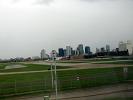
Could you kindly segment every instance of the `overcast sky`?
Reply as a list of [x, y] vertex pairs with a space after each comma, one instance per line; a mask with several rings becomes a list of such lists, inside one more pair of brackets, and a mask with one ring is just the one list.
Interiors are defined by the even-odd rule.
[[21, 57], [35, 56], [39, 56], [41, 49], [45, 48], [48, 53], [53, 49], [57, 49], [57, 48], [61, 47], [65, 48], [66, 45], [71, 45], [75, 49], [79, 43], [92, 47], [91, 48], [93, 52], [97, 46], [99, 48], [104, 46], [107, 44], [111, 45], [111, 48], [117, 47], [119, 41], [124, 40], [124, 41], [129, 40], [133, 40], [133, 0], [0, 0], [0, 58]]

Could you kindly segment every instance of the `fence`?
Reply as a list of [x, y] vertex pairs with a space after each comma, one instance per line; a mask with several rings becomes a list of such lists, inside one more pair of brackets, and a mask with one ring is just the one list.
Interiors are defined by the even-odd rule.
[[[83, 88], [94, 87], [99, 86], [113, 84], [126, 82], [125, 81], [133, 78], [131, 77], [129, 77], [133, 74], [132, 72], [128, 72], [125, 78], [125, 74], [123, 74], [123, 72], [119, 71], [121, 72], [114, 72], [100, 73], [89, 75], [85, 74], [87, 75], [78, 74], [72, 75], [58, 76], [58, 89], [59, 91], [64, 90], [74, 89]], [[14, 80], [14, 82], [12, 82], [0, 83], [0, 96], [1, 98], [4, 97], [18, 95], [34, 93], [42, 93], [46, 92], [47, 93], [51, 93], [53, 91], [51, 83], [51, 78], [47, 78], [49, 77], [39, 80], [23, 82], [19, 82], [18, 80]]]

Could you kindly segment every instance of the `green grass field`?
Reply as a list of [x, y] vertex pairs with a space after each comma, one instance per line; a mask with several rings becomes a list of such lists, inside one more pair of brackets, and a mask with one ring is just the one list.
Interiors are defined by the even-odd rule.
[[7, 66], [13, 64], [11, 63], [0, 63], [0, 70], [5, 68]]
[[97, 62], [94, 64], [120, 64], [129, 65], [133, 65], [133, 60], [128, 60], [130, 61], [110, 61], [112, 62], [108, 61], [101, 62]]
[[62, 61], [58, 61], [58, 63], [89, 63], [94, 62], [107, 61], [116, 61], [118, 59], [81, 59], [83, 60], [79, 59], [81, 60], [67, 60], [63, 61], [62, 59]]
[[[127, 80], [133, 80], [133, 67], [129, 67], [128, 77], [125, 79], [123, 76], [123, 68], [103, 68], [89, 69], [85, 69], [64, 71], [57, 71], [58, 81], [58, 90], [66, 90], [82, 88], [95, 87], [99, 86], [115, 84], [119, 83], [123, 83]], [[21, 74], [5, 75], [1, 75], [0, 78], [0, 93], [1, 97], [5, 95], [9, 95], [13, 94], [13, 95], [26, 93], [25, 94], [36, 92], [41, 92], [52, 91], [51, 82], [51, 75], [50, 71], [48, 72], [44, 72], [28, 74]]]
[[[28, 67], [21, 68], [7, 69], [3, 69], [5, 70], [1, 69], [0, 72], [0, 73], [9, 72], [18, 72], [31, 71], [36, 71], [45, 70], [49, 70], [51, 66], [49, 65], [33, 64], [25, 64], [17, 63], [15, 64], [22, 65], [26, 66]], [[58, 69], [61, 69], [70, 68], [70, 67], [57, 66]], [[5, 66], [4, 67], [8, 65], [1, 65], [1, 66]], [[7, 64], [9, 65], [11, 64]], [[11, 65], [13, 65], [12, 63]]]
[[79, 60], [81, 61], [75, 60], [62, 61], [58, 61], [58, 63], [88, 63], [101, 64], [124, 64], [133, 65], [133, 60], [126, 60], [112, 59], [94, 59], [90, 60], [92, 59], [88, 60], [87, 59], [85, 60]]
[[90, 63], [87, 61], [58, 61], [58, 63]]

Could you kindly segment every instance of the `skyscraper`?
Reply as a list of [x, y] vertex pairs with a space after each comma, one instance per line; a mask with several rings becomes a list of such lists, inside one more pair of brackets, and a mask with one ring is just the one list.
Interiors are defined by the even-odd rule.
[[76, 55], [76, 50], [72, 50], [72, 56]]
[[77, 48], [78, 52], [79, 50], [79, 55], [83, 55], [84, 53], [84, 51], [83, 44], [79, 44]]
[[106, 52], [110, 52], [110, 45], [106, 45]]
[[40, 55], [41, 55], [41, 59], [47, 59], [48, 57], [47, 53], [46, 55], [46, 50], [44, 49], [42, 49]]
[[77, 56], [79, 55], [79, 50], [78, 49], [75, 51]]
[[71, 56], [72, 52], [72, 50], [71, 46], [66, 46], [66, 56]]
[[127, 42], [120, 42], [119, 45], [119, 51], [127, 51], [128, 50], [129, 55], [133, 55], [133, 47], [132, 42], [128, 40]]
[[126, 44], [126, 47], [128, 51], [129, 55], [133, 55], [133, 47], [132, 42], [128, 40]]
[[87, 46], [85, 48], [85, 54], [90, 54], [91, 53], [90, 48], [91, 47]]
[[127, 51], [126, 44], [126, 43], [122, 41], [120, 42], [119, 43], [119, 51]]
[[66, 49], [62, 50], [64, 51], [64, 56], [66, 56]]
[[63, 48], [59, 48], [58, 52], [59, 50], [59, 57], [64, 57], [64, 52]]
[[97, 47], [96, 49], [96, 53], [99, 53], [100, 51]]
[[51, 57], [52, 57], [56, 58], [58, 54], [56, 51], [57, 50], [52, 50], [51, 53]]
[[101, 49], [102, 54], [103, 53], [105, 52], [105, 48], [103, 46]]

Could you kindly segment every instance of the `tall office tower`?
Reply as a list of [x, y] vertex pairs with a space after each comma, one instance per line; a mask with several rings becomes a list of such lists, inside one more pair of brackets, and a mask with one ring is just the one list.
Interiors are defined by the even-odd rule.
[[66, 49], [62, 50], [64, 51], [64, 56], [66, 56]]
[[105, 52], [105, 48], [103, 46], [101, 49], [101, 52]]
[[128, 51], [129, 55], [133, 55], [133, 47], [132, 42], [128, 40], [126, 44], [126, 47]]
[[76, 55], [76, 50], [72, 50], [72, 56]]
[[79, 49], [75, 50], [76, 55], [78, 56], [79, 54], [79, 50], [77, 50]]
[[119, 51], [127, 51], [126, 43], [122, 41], [120, 42], [119, 43]]
[[71, 50], [71, 55], [74, 56], [75, 54], [75, 49], [74, 51], [72, 47]]
[[106, 45], [106, 52], [110, 52], [110, 45]]
[[46, 55], [46, 50], [44, 49], [42, 49], [40, 55], [41, 55], [41, 59], [47, 59], [48, 57], [47, 53]]
[[59, 48], [58, 50], [59, 54], [59, 57], [64, 57], [64, 52], [63, 48]]
[[72, 54], [72, 50], [71, 46], [66, 46], [66, 56], [71, 56]]
[[96, 53], [99, 53], [100, 51], [97, 47], [96, 49]]
[[128, 50], [129, 55], [133, 55], [133, 46], [131, 41], [129, 40], [126, 42], [120, 42], [119, 45], [119, 51], [127, 51]]
[[56, 58], [58, 54], [56, 51], [57, 50], [52, 50], [51, 53], [51, 57], [55, 57]]
[[83, 55], [84, 53], [84, 51], [83, 44], [79, 44], [77, 50], [79, 51], [79, 55]]
[[90, 54], [91, 53], [90, 48], [91, 47], [87, 46], [85, 48], [85, 54]]

